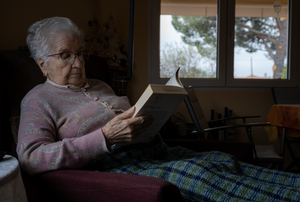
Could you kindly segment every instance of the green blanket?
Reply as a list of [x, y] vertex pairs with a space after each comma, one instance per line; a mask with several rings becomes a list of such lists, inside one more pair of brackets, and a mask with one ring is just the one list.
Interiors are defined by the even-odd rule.
[[300, 175], [258, 167], [241, 162], [232, 156], [221, 152], [208, 152], [198, 153], [181, 147], [169, 148], [158, 137], [150, 144], [145, 144], [133, 145], [122, 147], [114, 147], [111, 154], [106, 155], [97, 160], [93, 165], [93, 169], [101, 171], [139, 175], [150, 176], [164, 179], [176, 185], [181, 191], [182, 196], [188, 201], [280, 201], [300, 201]]

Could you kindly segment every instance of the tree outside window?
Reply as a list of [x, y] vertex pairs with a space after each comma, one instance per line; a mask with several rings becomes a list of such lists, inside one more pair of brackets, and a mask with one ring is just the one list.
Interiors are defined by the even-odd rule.
[[[161, 78], [168, 77], [180, 66], [184, 69], [182, 76], [184, 78], [216, 78], [217, 42], [217, 17], [211, 16], [200, 16], [172, 15], [172, 25], [177, 32], [181, 33], [181, 43], [188, 45], [185, 47], [170, 43], [161, 47], [160, 61], [161, 65], [160, 74]], [[286, 13], [283, 14], [284, 18], [279, 16], [280, 11], [276, 13], [272, 10], [274, 5], [271, 5], [271, 15], [278, 15], [274, 17], [235, 17], [235, 36], [234, 40], [235, 46], [235, 56], [238, 56], [238, 50], [241, 49], [248, 53], [263, 52], [266, 60], [272, 60], [273, 64], [268, 67], [274, 74], [267, 78], [280, 79], [286, 79], [287, 77], [284, 67], [286, 65], [288, 38], [288, 22]], [[240, 67], [236, 63], [234, 66], [234, 78], [239, 79], [246, 78], [244, 77], [235, 76]], [[259, 78], [254, 76], [252, 70], [249, 78]], [[252, 58], [248, 62], [252, 67]], [[195, 51], [199, 52], [197, 55]], [[248, 7], [244, 5], [243, 7]]]

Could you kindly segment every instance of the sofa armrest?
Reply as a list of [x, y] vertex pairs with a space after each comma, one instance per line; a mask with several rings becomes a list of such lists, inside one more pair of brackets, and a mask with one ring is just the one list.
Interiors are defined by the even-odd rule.
[[181, 139], [164, 139], [164, 141], [168, 146], [172, 147], [176, 146], [180, 146], [199, 152], [215, 151], [219, 151], [230, 154], [234, 156], [241, 161], [248, 163], [253, 163], [253, 149], [251, 144], [246, 142], [231, 141], [209, 140], [201, 140]]
[[29, 202], [38, 201], [42, 201], [46, 202], [55, 201], [57, 202], [62, 201], [83, 202], [87, 201], [92, 202], [100, 201], [105, 202], [110, 202], [114, 201], [119, 202], [131, 202], [138, 201], [151, 202], [155, 201], [159, 202], [172, 201], [182, 201], [182, 197], [178, 188], [174, 185], [164, 180], [156, 178], [143, 176], [92, 171], [78, 170], [60, 170], [47, 173], [37, 176], [30, 176], [26, 173], [22, 171], [22, 175]]

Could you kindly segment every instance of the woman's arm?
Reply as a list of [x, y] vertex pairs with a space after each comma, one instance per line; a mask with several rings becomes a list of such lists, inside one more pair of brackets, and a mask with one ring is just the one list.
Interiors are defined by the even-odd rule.
[[102, 155], [109, 152], [111, 145], [121, 142], [128, 142], [134, 139], [139, 134], [145, 130], [153, 121], [152, 116], [143, 116], [132, 118], [135, 108], [133, 107], [112, 119], [103, 127], [86, 134], [78, 138], [74, 133], [73, 138], [65, 138], [61, 141], [57, 141], [57, 133], [58, 129], [55, 122], [50, 115], [34, 102], [30, 102], [30, 103], [22, 107], [20, 125], [18, 135], [18, 142], [17, 151], [20, 163], [23, 169], [30, 174], [34, 175], [54, 170], [63, 169], [78, 169], [83, 167]]
[[57, 141], [57, 130], [56, 125], [50, 116], [45, 111], [41, 110], [34, 105], [29, 105], [22, 107], [20, 125], [18, 135], [18, 140], [17, 151], [20, 163], [23, 169], [31, 175], [35, 175], [49, 171], [60, 169], [74, 169], [83, 167], [101, 155], [109, 152], [107, 148], [105, 139], [100, 128], [81, 137], [76, 137], [76, 133], [72, 138], [65, 138], [61, 141]]

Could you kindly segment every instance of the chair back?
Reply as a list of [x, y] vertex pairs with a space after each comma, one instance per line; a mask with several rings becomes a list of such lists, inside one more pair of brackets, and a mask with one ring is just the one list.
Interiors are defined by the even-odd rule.
[[186, 97], [185, 102], [186, 105], [188, 109], [192, 119], [195, 125], [197, 132], [200, 132], [208, 128], [209, 128], [207, 121], [203, 113], [202, 109], [198, 100], [195, 92], [192, 86], [187, 86], [189, 87], [185, 87], [185, 88], [188, 93], [188, 97]]
[[[16, 145], [14, 141], [11, 129], [10, 118], [20, 116], [20, 103], [24, 96], [34, 87], [39, 84], [43, 83], [47, 80], [43, 75], [39, 67], [31, 57], [29, 51], [21, 51], [8, 50], [4, 51], [0, 51], [0, 68], [1, 72], [0, 77], [0, 84], [2, 88], [2, 93], [0, 101], [0, 151], [10, 151], [16, 154]], [[108, 67], [104, 60], [92, 54], [89, 59], [85, 64], [87, 77], [103, 80], [110, 85], [111, 81], [110, 72]]]
[[272, 88], [272, 92], [275, 104], [300, 104], [300, 89], [298, 88]]

